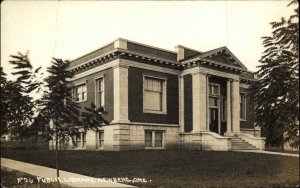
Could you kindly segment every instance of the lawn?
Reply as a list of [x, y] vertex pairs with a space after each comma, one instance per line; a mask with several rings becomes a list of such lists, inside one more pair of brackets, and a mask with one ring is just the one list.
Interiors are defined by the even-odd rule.
[[35, 188], [39, 187], [48, 188], [67, 188], [67, 186], [56, 183], [44, 183], [37, 178], [37, 177], [21, 172], [13, 170], [3, 167], [1, 167], [1, 187], [10, 187], [8, 188], [17, 187]]
[[[202, 151], [139, 151], [117, 152], [85, 151], [60, 151], [60, 168], [64, 170], [68, 171], [101, 178], [109, 178], [128, 177], [129, 179], [138, 178], [144, 178], [152, 182], [134, 184], [142, 187], [161, 187], [224, 187], [296, 187], [299, 180], [299, 158], [292, 157], [251, 153]], [[2, 157], [23, 161], [55, 168], [55, 152], [47, 150], [2, 149]]]

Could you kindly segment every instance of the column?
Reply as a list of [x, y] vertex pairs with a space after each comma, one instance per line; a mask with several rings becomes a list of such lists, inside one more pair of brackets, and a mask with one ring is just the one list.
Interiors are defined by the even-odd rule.
[[206, 78], [206, 130], [209, 130], [209, 117], [210, 119], [209, 115], [210, 117], [209, 110], [209, 75], [207, 75]]
[[192, 75], [192, 82], [193, 108], [193, 132], [199, 132], [203, 130], [206, 130], [206, 94], [207, 96], [206, 89], [206, 76], [202, 74], [197, 73]]
[[179, 120], [180, 130], [178, 131], [183, 132], [184, 132], [184, 80], [183, 76], [180, 76], [178, 77], [179, 81]]
[[90, 129], [86, 131], [86, 150], [93, 150], [97, 148], [97, 132], [94, 130]]
[[233, 80], [232, 85], [232, 132], [235, 133], [239, 133], [240, 131], [240, 101], [239, 84], [239, 80]]
[[226, 124], [227, 128], [226, 135], [231, 135], [232, 133], [232, 129], [231, 112], [231, 80], [229, 79], [227, 79], [227, 84], [226, 99], [227, 103], [226, 104]]
[[113, 74], [114, 74], [113, 78], [114, 78], [113, 82], [114, 88], [113, 86], [114, 93], [113, 91], [114, 97], [114, 119], [111, 123], [127, 123], [129, 122], [128, 117], [128, 67], [119, 65], [114, 67], [113, 68]]

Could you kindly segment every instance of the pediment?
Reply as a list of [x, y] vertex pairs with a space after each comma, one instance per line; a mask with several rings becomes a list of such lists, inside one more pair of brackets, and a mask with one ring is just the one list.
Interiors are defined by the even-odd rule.
[[201, 58], [210, 60], [227, 65], [235, 66], [240, 68], [247, 69], [240, 61], [228, 48], [224, 46], [224, 47], [219, 48], [215, 49], [205, 52], [198, 56], [199, 57]]

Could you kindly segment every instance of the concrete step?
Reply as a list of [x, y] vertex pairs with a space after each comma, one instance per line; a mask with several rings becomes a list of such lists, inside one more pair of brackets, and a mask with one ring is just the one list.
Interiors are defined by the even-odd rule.
[[235, 148], [257, 148], [253, 146], [242, 145], [238, 146], [240, 145], [233, 145], [230, 147]]
[[254, 146], [250, 144], [242, 139], [238, 137], [233, 137], [231, 140], [231, 149], [234, 150], [256, 150], [258, 149]]
[[259, 150], [256, 148], [252, 149], [254, 148], [233, 148], [230, 150], [234, 151], [241, 150]]

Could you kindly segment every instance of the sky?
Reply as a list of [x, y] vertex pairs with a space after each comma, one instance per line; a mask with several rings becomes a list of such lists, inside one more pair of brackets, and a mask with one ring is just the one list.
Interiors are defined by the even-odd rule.
[[[52, 57], [72, 60], [101, 47], [120, 37], [130, 40], [174, 51], [176, 45], [181, 45], [201, 51], [206, 51], [226, 45], [232, 53], [251, 71], [256, 71], [263, 49], [261, 37], [271, 35], [270, 22], [279, 21], [281, 17], [289, 17], [292, 13], [294, 7], [287, 7], [288, 1], [154, 1], [46, 1], [21, 1], [13, 0], [1, 2], [1, 66], [4, 67], [4, 72], [8, 74], [12, 71], [12, 67], [8, 62], [11, 54], [29, 51], [29, 57], [34, 67], [42, 66], [44, 71], [50, 64]], [[9, 74], [8, 78], [12, 78]]]

